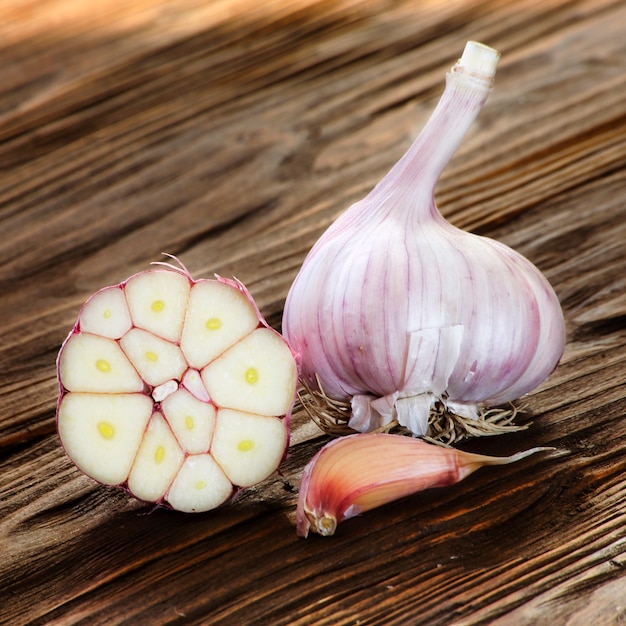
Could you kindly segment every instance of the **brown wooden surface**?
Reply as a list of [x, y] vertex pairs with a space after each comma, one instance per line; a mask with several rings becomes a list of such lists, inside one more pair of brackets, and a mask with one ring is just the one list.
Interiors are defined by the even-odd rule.
[[[626, 6], [619, 0], [522, 0], [518, 1], [442, 0], [136, 0], [6, 0], [0, 3], [0, 283], [2, 302], [0, 360], [0, 624], [498, 624], [626, 624], [626, 275]], [[443, 89], [444, 76], [469, 38], [482, 41], [502, 51], [496, 88], [439, 185], [437, 195], [443, 213], [455, 224], [502, 240], [530, 258], [545, 272], [563, 302], [569, 341], [560, 368], [527, 399], [533, 424], [526, 432], [466, 443], [463, 448], [502, 455], [535, 445], [551, 445], [570, 452], [557, 458], [534, 457], [512, 466], [482, 470], [455, 487], [424, 493], [344, 523], [334, 538], [297, 539], [292, 521], [301, 468], [326, 439], [297, 410], [290, 454], [283, 471], [230, 506], [208, 514], [186, 515], [150, 508], [81, 476], [64, 454], [55, 435], [55, 356], [84, 299], [101, 286], [117, 283], [169, 252], [179, 256], [195, 276], [234, 275], [246, 283], [269, 322], [278, 329], [286, 291], [308, 249], [327, 225], [353, 201], [363, 196], [399, 157], [426, 120]]]

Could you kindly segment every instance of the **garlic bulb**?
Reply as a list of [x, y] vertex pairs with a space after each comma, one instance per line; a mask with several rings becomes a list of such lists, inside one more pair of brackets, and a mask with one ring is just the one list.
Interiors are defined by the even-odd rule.
[[364, 433], [338, 438], [325, 445], [309, 462], [304, 470], [300, 485], [296, 517], [296, 534], [306, 537], [310, 530], [324, 536], [331, 536], [340, 522], [398, 499], [426, 489], [454, 485], [482, 466], [510, 464], [541, 451], [555, 450], [549, 447], [538, 447], [506, 457], [496, 457], [470, 453], [427, 443], [419, 439], [384, 433]]
[[489, 94], [499, 54], [485, 45], [469, 41], [461, 58], [448, 74], [444, 93], [427, 124], [412, 146], [369, 195], [349, 208], [327, 230], [310, 251], [289, 292], [284, 309], [283, 332], [294, 351], [300, 355], [303, 380], [310, 388], [320, 389], [329, 399], [351, 401], [350, 428], [367, 432], [395, 421], [419, 435], [427, 435], [429, 412], [438, 402], [451, 412], [473, 420], [484, 407], [503, 404], [530, 392], [554, 370], [562, 354], [565, 341], [564, 321], [558, 299], [544, 276], [527, 259], [499, 242], [459, 230], [442, 217], [433, 201], [436, 182]]
[[58, 435], [70, 459], [85, 473], [103, 484], [123, 487], [139, 499], [187, 512], [209, 511], [231, 498], [240, 489], [258, 483], [277, 469], [288, 447], [290, 413], [295, 399], [298, 366], [284, 339], [267, 325], [243, 284], [222, 278], [193, 280], [186, 269], [162, 264], [169, 268], [142, 271], [121, 284], [99, 290], [84, 304], [75, 325], [60, 350], [57, 365], [60, 394], [57, 412]]

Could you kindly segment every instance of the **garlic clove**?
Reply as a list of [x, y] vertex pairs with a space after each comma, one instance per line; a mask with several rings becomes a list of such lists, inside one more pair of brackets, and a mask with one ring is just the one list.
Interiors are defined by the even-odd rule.
[[[82, 308], [78, 320], [59, 352], [57, 367], [60, 393], [57, 415], [58, 434], [70, 459], [85, 473], [104, 484], [125, 488], [137, 498], [185, 511], [204, 511], [224, 503], [238, 490], [264, 479], [277, 469], [287, 450], [290, 415], [295, 397], [298, 374], [295, 357], [282, 337], [268, 326], [245, 288], [239, 282], [222, 279], [194, 281], [185, 268], [162, 264], [168, 268], [138, 273], [123, 284], [103, 289], [89, 299]], [[196, 368], [197, 362], [205, 365], [202, 373]], [[205, 372], [210, 389], [202, 381]], [[221, 321], [207, 326], [207, 320]]]
[[208, 453], [191, 455], [186, 458], [165, 497], [166, 501], [175, 509], [184, 512], [201, 512], [211, 510], [225, 503], [233, 494], [233, 485], [215, 459]]
[[117, 287], [108, 287], [97, 292], [84, 306], [80, 316], [80, 326], [83, 333], [95, 333], [100, 336], [115, 339], [119, 339], [132, 328], [132, 322], [125, 295], [122, 290]]
[[122, 393], [141, 392], [144, 387], [143, 381], [131, 364], [117, 342], [105, 337], [89, 333], [78, 333], [70, 336], [64, 347], [64, 357], [59, 364], [59, 375], [62, 379], [65, 390], [77, 392], [110, 393]]
[[125, 285], [125, 292], [126, 298], [134, 325], [168, 341], [177, 342], [180, 337], [186, 313], [190, 284], [186, 276], [178, 273], [161, 270], [148, 270], [135, 275], [128, 280]]
[[165, 419], [158, 413], [154, 413], [143, 436], [128, 479], [128, 489], [137, 497], [143, 500], [154, 502], [161, 500], [165, 495], [169, 487], [176, 476], [185, 458], [183, 451]]
[[201, 281], [192, 286], [186, 320], [181, 340], [181, 347], [187, 356], [190, 366], [201, 369], [258, 327], [258, 318], [255, 307], [245, 293], [225, 283], [217, 281]]
[[205, 402], [210, 402], [210, 397], [202, 381], [201, 375], [199, 371], [192, 368], [188, 368], [184, 375], [181, 382], [182, 386], [192, 394], [196, 398]]
[[134, 393], [113, 394], [109, 393], [67, 393], [61, 400], [58, 411], [57, 424], [59, 435], [68, 455], [81, 470], [96, 480], [108, 485], [117, 485], [126, 481], [152, 412], [152, 403], [147, 396]]
[[506, 457], [495, 457], [469, 453], [424, 442], [420, 439], [384, 433], [363, 433], [338, 438], [325, 445], [305, 467], [300, 486], [296, 517], [297, 534], [306, 537], [310, 530], [325, 536], [333, 535], [340, 522], [380, 506], [426, 489], [451, 485], [458, 482], [484, 465], [497, 465], [513, 463], [535, 453], [553, 448], [538, 447]]
[[171, 380], [180, 380], [187, 366], [183, 353], [177, 345], [147, 331], [137, 328], [133, 328], [121, 338], [119, 344], [142, 379], [149, 385], [155, 387]]
[[185, 389], [181, 387], [162, 401], [162, 410], [178, 442], [184, 451], [190, 454], [196, 454], [208, 451], [213, 437], [217, 412], [215, 406], [210, 402], [200, 400]]
[[218, 412], [215, 434], [210, 452], [233, 484], [243, 487], [251, 486], [268, 477], [281, 460], [287, 444], [287, 434], [280, 420], [260, 415], [220, 408]]
[[259, 328], [218, 357], [201, 372], [202, 379], [209, 394], [218, 405], [234, 409], [271, 416], [284, 414], [293, 401], [293, 392], [297, 379], [296, 367], [291, 351], [280, 336], [266, 328]]

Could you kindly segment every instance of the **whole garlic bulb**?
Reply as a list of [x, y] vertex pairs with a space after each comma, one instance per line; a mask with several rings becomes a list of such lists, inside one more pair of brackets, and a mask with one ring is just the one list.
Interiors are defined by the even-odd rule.
[[449, 224], [440, 214], [434, 202], [434, 186], [490, 92], [499, 53], [483, 44], [469, 42], [460, 60], [447, 75], [445, 92], [430, 119], [409, 150], [367, 197], [353, 205], [331, 225], [309, 253], [287, 296], [282, 329], [293, 350], [301, 356], [302, 376], [313, 389], [319, 385], [328, 398], [351, 401], [350, 427], [360, 431], [370, 431], [396, 420], [417, 435], [427, 434], [429, 411], [439, 401], [454, 414], [475, 418], [482, 407], [502, 404], [522, 396], [540, 384], [555, 369], [564, 349], [565, 331], [563, 315], [556, 294], [540, 271], [521, 255], [498, 241], [465, 232]]

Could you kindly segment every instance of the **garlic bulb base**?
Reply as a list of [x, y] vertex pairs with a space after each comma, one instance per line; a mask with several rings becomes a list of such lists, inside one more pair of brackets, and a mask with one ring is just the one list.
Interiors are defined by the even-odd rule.
[[320, 518], [311, 520], [315, 523], [316, 532], [322, 536], [330, 536], [334, 534], [337, 526], [337, 522], [336, 518], [327, 514], [323, 514]]
[[[386, 420], [375, 421], [371, 415], [359, 417], [361, 421], [355, 420], [353, 416], [354, 400], [364, 401], [365, 396], [354, 396], [351, 402], [334, 399], [326, 395], [318, 381], [317, 390], [303, 380], [303, 386], [298, 393], [299, 400], [308, 415], [323, 432], [332, 436], [340, 436], [370, 432], [395, 433], [421, 437], [427, 440], [446, 445], [450, 445], [471, 437], [490, 436], [515, 432], [527, 429], [531, 423], [517, 424], [514, 420], [525, 410], [511, 403], [502, 407], [488, 408], [475, 404], [464, 404], [451, 402], [430, 394], [422, 394], [418, 400], [428, 406], [424, 423], [422, 414], [409, 422], [406, 418], [400, 421], [395, 410], [393, 416], [388, 416]], [[373, 401], [385, 399], [370, 397]]]

